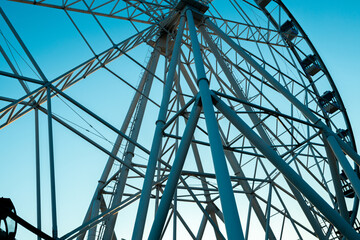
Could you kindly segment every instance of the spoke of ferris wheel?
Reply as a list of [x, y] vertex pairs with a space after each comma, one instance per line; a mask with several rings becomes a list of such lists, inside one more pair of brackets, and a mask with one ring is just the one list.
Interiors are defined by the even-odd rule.
[[44, 83], [43, 81], [39, 81], [39, 80], [27, 77], [12, 73], [1, 71], [0, 70], [0, 75], [8, 77], [13, 78], [24, 81], [32, 83], [34, 83], [43, 85]]
[[[341, 140], [324, 124], [305, 106], [303, 105], [285, 89], [274, 79], [254, 61], [243, 51], [241, 49], [238, 45], [234, 44], [230, 39], [226, 38], [225, 34], [218, 31], [218, 34], [221, 33], [224, 40], [228, 42], [228, 44], [233, 45], [232, 47], [241, 55], [259, 72], [276, 88], [306, 116], [310, 120], [319, 126], [327, 132], [332, 134], [335, 137], [337, 137], [337, 142], [333, 141], [332, 143], [334, 145], [329, 147], [337, 147], [337, 144], [340, 144], [343, 149], [353, 160], [359, 164], [359, 160], [360, 158], [354, 150]], [[351, 168], [348, 162], [345, 158], [342, 153], [338, 157], [338, 159], [342, 165], [345, 165], [344, 172], [346, 168], [350, 175], [354, 175], [354, 172], [349, 170]], [[359, 180], [355, 175], [350, 180], [354, 186], [359, 186]], [[216, 26], [207, 20], [208, 25], [212, 30], [217, 31]]]
[[[24, 77], [20, 76], [14, 65], [13, 65], [11, 61], [2, 47], [0, 45], [0, 51], [9, 66], [13, 72], [13, 74], [4, 72], [1, 72], [0, 74], [6, 76], [17, 79], [23, 88], [26, 94], [29, 95], [30, 91], [28, 87], [24, 81], [28, 82], [26, 81], [37, 83], [43, 85], [44, 83], [45, 82], [41, 81]], [[6, 20], [10, 28], [11, 29], [18, 40], [21, 41], [20, 37], [18, 35], [11, 25], [10, 21], [7, 18]], [[16, 109], [14, 107], [11, 114], [9, 114], [8, 119], [6, 122], [6, 124], [10, 123], [12, 118], [18, 114], [12, 115]], [[30, 106], [30, 105], [34, 106], [36, 103], [34, 97], [31, 102], [26, 103], [25, 106]], [[27, 49], [25, 49], [26, 53], [29, 53]], [[21, 42], [23, 47], [24, 46], [22, 42]], [[5, 15], [2, 17], [6, 17]], [[14, 100], [13, 103], [15, 102]]]
[[152, 182], [153, 182], [156, 165], [159, 153], [161, 147], [162, 133], [163, 127], [165, 124], [166, 114], [170, 98], [170, 94], [175, 76], [176, 66], [178, 61], [181, 43], [182, 36], [185, 23], [185, 16], [181, 15], [180, 22], [178, 30], [175, 41], [174, 47], [164, 88], [157, 122], [153, 139], [147, 168], [142, 190], [142, 194], [140, 200], [138, 209], [132, 238], [135, 239], [142, 239], [148, 208]]
[[201, 110], [200, 106], [198, 104], [198, 99], [195, 102], [188, 121], [178, 150], [175, 157], [165, 188], [164, 192], [161, 198], [160, 204], [156, 213], [149, 236], [149, 239], [159, 239], [165, 223], [168, 212], [179, 178], [190, 144]]
[[[228, 36], [233, 39], [239, 40], [243, 40], [258, 43], [265, 44], [273, 46], [286, 47], [286, 46], [281, 39], [279, 32], [274, 29], [271, 29], [246, 23], [233, 21], [228, 19], [215, 17], [213, 16], [209, 16], [210, 19], [213, 19], [216, 24], [225, 31]], [[268, 40], [264, 35], [272, 35]], [[214, 35], [211, 32], [210, 35]], [[249, 36], [249, 31], [251, 33]]]
[[[113, 154], [97, 143], [90, 139], [86, 136], [68, 124], [59, 118], [53, 115], [52, 118], [59, 123], [89, 143], [103, 152], [107, 155], [120, 163], [125, 165], [125, 162], [114, 154]], [[144, 176], [143, 173], [138, 170], [130, 165], [128, 165], [126, 166], [139, 176], [142, 177]], [[44, 113], [47, 114], [48, 112], [47, 110], [40, 106], [37, 108]]]
[[[13, 72], [14, 75], [19, 75], [19, 74], [15, 67], [10, 60], [6, 53], [2, 47], [1, 45], [0, 47], [0, 51], [3, 56], [5, 59], [7, 63]], [[22, 79], [18, 78], [18, 80], [20, 84], [23, 88], [26, 94], [28, 94], [30, 91]]]
[[223, 103], [220, 99], [213, 95], [216, 102], [215, 105], [234, 125], [237, 129], [245, 135], [249, 141], [261, 151], [267, 158], [303, 195], [326, 217], [333, 225], [337, 227], [343, 235], [350, 239], [360, 239], [360, 237], [350, 225], [333, 209], [320, 196], [286, 163], [283, 159], [278, 156], [276, 152], [272, 149], [232, 110]]
[[[355, 162], [360, 163], [360, 157], [350, 146], [345, 143], [323, 123], [305, 106], [289, 92], [279, 83], [267, 72], [248, 55], [244, 51], [240, 46], [235, 43], [230, 39], [215, 25], [210, 21], [206, 19], [207, 26], [212, 30], [218, 34], [236, 51], [248, 62], [262, 75], [281, 93], [301, 111], [308, 119], [321, 128], [326, 132], [335, 138], [336, 138], [336, 142], [332, 141], [333, 146], [329, 145], [336, 148], [336, 144], [339, 144], [341, 147]], [[359, 180], [358, 178], [352, 178], [356, 185]], [[343, 164], [349, 164], [345, 158]]]
[[75, 100], [68, 95], [61, 91], [55, 87], [54, 86], [50, 86], [53, 90], [70, 102], [88, 114], [110, 129], [116, 133], [120, 135], [128, 141], [134, 144], [141, 150], [146, 153], [148, 153], [148, 150], [143, 146], [135, 141], [134, 141], [128, 136], [124, 133], [120, 131], [115, 127], [103, 119], [93, 112], [91, 111]]
[[[243, 92], [240, 88], [229, 69], [221, 57], [215, 44], [207, 33], [202, 25], [199, 29], [202, 34], [204, 37], [210, 48], [212, 53], [215, 55], [217, 61], [221, 67], [230, 83], [237, 95], [239, 99], [244, 101], [248, 101], [245, 96]], [[271, 142], [260, 123], [260, 120], [256, 113], [250, 113], [254, 111], [253, 110], [252, 108], [245, 104], [244, 107], [249, 114], [248, 114], [250, 118], [256, 127], [261, 137], [269, 144], [271, 144]]]
[[18, 34], [8, 18], [5, 14], [1, 7], [0, 8], [0, 13], [3, 18], [20, 45], [35, 68], [40, 75], [42, 80], [45, 82], [49, 82], [48, 81], [44, 74], [31, 54]]
[[226, 165], [226, 161], [220, 135], [218, 131], [218, 126], [211, 100], [208, 82], [206, 76], [200, 49], [197, 37], [192, 11], [188, 8], [186, 12], [190, 35], [192, 48], [195, 62], [195, 66], [197, 74], [197, 82], [205, 116], [205, 120], [208, 132], [212, 157], [216, 176], [217, 183], [219, 187], [220, 200], [225, 220], [225, 224], [227, 235], [229, 239], [244, 239], [244, 238], [233, 192], [228, 170]]
[[[146, 81], [143, 94], [146, 96], [149, 96], [150, 91], [156, 69], [160, 54], [160, 48], [165, 46], [165, 40], [163, 37], [158, 39], [155, 47], [147, 67], [152, 74], [144, 73], [143, 77]], [[147, 102], [146, 98], [142, 97], [139, 101], [139, 107], [134, 116], [134, 125], [130, 137], [135, 141], [137, 141], [138, 136], [142, 122]], [[121, 201], [124, 190], [127, 177], [129, 171], [127, 167], [123, 166], [121, 170], [113, 197], [112, 206], [117, 204]], [[111, 237], [114, 232], [114, 228], [116, 220], [117, 215], [114, 215], [107, 220], [103, 238], [106, 239], [111, 239]], [[125, 162], [130, 165], [133, 157], [134, 151], [135, 146], [130, 143], [124, 153], [125, 157]]]
[[[191, 142], [191, 146], [193, 151], [195, 161], [199, 173], [204, 173], [203, 167], [201, 161], [199, 151], [197, 146], [198, 145], [193, 142]], [[214, 204], [212, 200], [209, 192], [207, 189], [209, 188], [205, 178], [202, 176], [200, 176], [202, 187], [203, 185], [204, 192], [204, 196], [207, 203], [207, 208]], [[218, 229], [218, 224], [217, 226], [216, 218], [213, 211], [209, 212], [209, 213], [211, 217], [210, 222], [211, 220], [211, 223], [214, 227], [215, 234], [218, 238], [222, 238], [220, 236], [221, 234]], [[181, 94], [179, 97], [179, 99], [182, 109], [186, 106], [184, 98]], [[205, 225], [207, 221], [208, 217], [207, 214], [204, 213], [203, 221], [202, 224]], [[203, 234], [204, 229], [205, 228], [200, 226], [198, 234], [198, 236]], [[189, 120], [185, 119], [184, 119], [187, 126]], [[194, 95], [196, 96], [198, 95], [196, 91], [193, 91]], [[170, 119], [167, 124], [172, 121]], [[163, 127], [166, 128], [166, 125]], [[196, 238], [199, 239], [199, 237]]]
[[359, 166], [360, 164], [360, 156], [356, 153], [354, 149], [353, 149], [338, 136], [326, 125], [307, 107], [304, 105], [278, 82], [275, 78], [264, 69], [252, 58], [238, 45], [232, 40], [220, 29], [207, 18], [205, 21], [208, 27], [219, 35], [224, 40], [255, 69], [272, 85], [286, 98], [296, 107], [312, 122], [317, 125], [326, 132], [334, 137], [345, 153], [349, 155]]

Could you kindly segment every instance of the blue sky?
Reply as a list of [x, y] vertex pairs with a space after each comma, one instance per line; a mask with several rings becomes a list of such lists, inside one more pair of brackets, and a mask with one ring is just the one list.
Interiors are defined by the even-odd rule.
[[[360, 114], [358, 110], [360, 82], [360, 30], [360, 2], [355, 0], [343, 1], [313, 1], [309, 0], [295, 1], [288, 0], [283, 1], [303, 28], [319, 53], [333, 78], [343, 100], [352, 124], [358, 148], [360, 147]], [[90, 51], [83, 44], [75, 45], [79, 43], [79, 37], [69, 22], [62, 24], [61, 20], [67, 19], [61, 11], [52, 9], [45, 10], [43, 9], [35, 10], [34, 6], [10, 2], [1, 1], [0, 6], [4, 9], [42, 68], [46, 70], [46, 75], [51, 79], [92, 56]], [[34, 165], [32, 159], [26, 159], [27, 154], [32, 154], [34, 145], [32, 125], [28, 122], [33, 117], [28, 115], [0, 131], [0, 151], [5, 153], [0, 160], [1, 167], [0, 174], [0, 196], [11, 197], [14, 201], [20, 215], [27, 219], [34, 219], [35, 206], [28, 207], [28, 202], [34, 203]], [[103, 159], [104, 155], [94, 150], [85, 143], [80, 142], [82, 151], [72, 150], [70, 144], [64, 146], [65, 161], [59, 166], [57, 181], [63, 183], [57, 187], [58, 195], [65, 194], [70, 187], [73, 195], [59, 203], [59, 209], [66, 209], [66, 212], [76, 211], [77, 205], [71, 203], [75, 201], [82, 202], [85, 209], [97, 180], [88, 183], [74, 184], [72, 179], [90, 180], [90, 176], [100, 176], [104, 162], [100, 162], [93, 159], [81, 159], [84, 152]], [[99, 43], [94, 47], [98, 50], [108, 48], [110, 43], [101, 35], [91, 40]], [[127, 28], [123, 25], [116, 28], [111, 23], [113, 37], [120, 40]], [[44, 224], [46, 231], [50, 233], [50, 219], [48, 211], [44, 211]], [[96, 98], [87, 101], [88, 106], [94, 107], [98, 111], [102, 110], [96, 107]], [[107, 92], [99, 92], [97, 97], [112, 100]], [[42, 147], [42, 159], [47, 159], [46, 147], [45, 143]], [[44, 209], [49, 209], [49, 198], [43, 198]], [[72, 134], [64, 132], [66, 139], [77, 141]], [[70, 230], [75, 226], [63, 224], [61, 231]], [[27, 233], [21, 232], [18, 239], [29, 239]], [[43, 195], [48, 195], [49, 190], [45, 182]], [[46, 130], [42, 128], [41, 137], [46, 140]], [[114, 94], [124, 86], [119, 85], [113, 89]], [[13, 188], [11, 183], [21, 181], [17, 188]], [[40, 122], [45, 126], [47, 120], [43, 115]], [[78, 222], [83, 216], [74, 216], [74, 222]], [[57, 55], [62, 55], [63, 62], [57, 62]], [[44, 161], [41, 166], [47, 170], [49, 165]], [[47, 182], [49, 177], [45, 173], [42, 181]], [[83, 170], [85, 165], [91, 165], [95, 167]], [[92, 32], [92, 26], [90, 22], [87, 31]], [[76, 49], [75, 52], [68, 53], [68, 49]], [[31, 195], [30, 199], [23, 199], [27, 194]], [[89, 193], [79, 194], [80, 189]], [[69, 169], [80, 169], [78, 173]], [[109, 114], [108, 119], [116, 117]], [[67, 36], [59, 34], [65, 31]], [[75, 157], [80, 161], [71, 161]], [[78, 20], [86, 22], [86, 18]], [[47, 38], [43, 38], [43, 34], [47, 34]], [[59, 147], [54, 151], [61, 151]], [[63, 213], [59, 212], [61, 218]], [[32, 28], [36, 29], [35, 33]]]
[[359, 77], [360, 61], [359, 57], [360, 51], [360, 32], [356, 29], [360, 29], [360, 12], [358, 11], [360, 4], [358, 1], [342, 1], [312, 1], [304, 0], [299, 5], [299, 1], [283, 1], [301, 25], [319, 53], [333, 78], [341, 96], [348, 113], [354, 132], [358, 148], [360, 140], [360, 126], [359, 122], [360, 116], [360, 112], [358, 111], [357, 104], [360, 100], [358, 92], [360, 88], [360, 75]]

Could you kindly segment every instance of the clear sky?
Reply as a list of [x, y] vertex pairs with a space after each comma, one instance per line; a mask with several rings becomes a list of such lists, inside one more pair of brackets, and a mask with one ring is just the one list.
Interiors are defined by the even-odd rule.
[[307, 0], [303, 1], [283, 1], [301, 25], [319, 53], [333, 78], [341, 96], [348, 113], [354, 132], [358, 148], [360, 140], [360, 127], [359, 123], [360, 115], [357, 104], [360, 100], [359, 92], [360, 88], [360, 78], [359, 74], [360, 64], [360, 41], [360, 32], [356, 30], [360, 28], [360, 10], [359, 12], [360, 3], [354, 0], [346, 1], [314, 1]]
[[[360, 113], [358, 105], [360, 101], [360, 30], [360, 2], [356, 0], [340, 1], [331, 0], [327, 1], [323, 0], [316, 1], [312, 0], [284, 0], [285, 4], [300, 24], [318, 51], [334, 80], [347, 110], [353, 129], [358, 148], [360, 148]], [[5, 1], [1, 1], [0, 5], [7, 14], [35, 57], [50, 79], [56, 77], [92, 56], [90, 51], [82, 43], [78, 45], [79, 37], [69, 22], [63, 24], [62, 20], [67, 19], [62, 11], [54, 9], [38, 9], [33, 6]], [[0, 151], [3, 155], [0, 159], [0, 196], [12, 198], [20, 215], [35, 225], [34, 165], [33, 158], [28, 158], [29, 154], [33, 154], [33, 123], [29, 123], [33, 116], [27, 115], [21, 119], [0, 131]], [[58, 167], [57, 181], [62, 183], [57, 188], [58, 196], [63, 195], [68, 197], [62, 197], [58, 203], [63, 212], [59, 212], [59, 218], [73, 211], [77, 211], [80, 206], [82, 212], [87, 207], [98, 177], [101, 173], [104, 163], [90, 159], [83, 159], [84, 152], [105, 160], [103, 155], [91, 148], [85, 143], [81, 143], [82, 152], [71, 149], [71, 144], [65, 144], [65, 148], [56, 147], [55, 151], [62, 151], [65, 160]], [[43, 204], [44, 210], [43, 217], [45, 230], [50, 234], [50, 205], [49, 197], [43, 197]], [[97, 99], [93, 98], [85, 102], [96, 112], [108, 119], [116, 117], [115, 113], [102, 112], [101, 106], [96, 105]], [[23, 94], [15, 91], [10, 93], [11, 86], [0, 82], [0, 94], [15, 98]], [[121, 39], [122, 34], [129, 34], [124, 26], [110, 25], [114, 39]], [[99, 43], [93, 47], [97, 50], [109, 48], [110, 44], [104, 36], [98, 36], [92, 41]], [[118, 85], [110, 92], [98, 92], [95, 96], [99, 98], [108, 98], [113, 101], [109, 95], [115, 95], [124, 85]], [[29, 236], [27, 232], [20, 230], [18, 239], [36, 239]], [[62, 233], [73, 229], [74, 225], [61, 223]], [[42, 148], [42, 159], [47, 159], [47, 146], [44, 141]], [[84, 216], [73, 216], [70, 222], [79, 222]], [[77, 140], [71, 134], [64, 132], [66, 140]], [[0, 70], [9, 71], [2, 59], [0, 65]], [[45, 182], [43, 195], [49, 196], [48, 186]], [[42, 129], [41, 138], [46, 139], [46, 130]], [[126, 96], [117, 96], [117, 100], [126, 101]], [[46, 126], [46, 118], [42, 115], [41, 123]], [[48, 182], [49, 176], [44, 173], [43, 181]], [[41, 168], [48, 169], [48, 164], [44, 161]], [[91, 23], [85, 31], [93, 32]], [[73, 183], [73, 178], [85, 183]], [[57, 56], [61, 55], [62, 62], [57, 62]], [[61, 131], [60, 126], [55, 126], [55, 131]], [[109, 139], [113, 141], [114, 135], [109, 134]], [[84, 171], [83, 166], [93, 165]], [[78, 19], [85, 24], [87, 19]], [[79, 95], [79, 101], [86, 100]], [[135, 71], [135, 67], [126, 71]], [[78, 172], [69, 170], [80, 169]], [[80, 161], [74, 161], [74, 156]], [[94, 90], [97, 85], [91, 86]], [[66, 193], [70, 189], [71, 194]], [[65, 32], [65, 35], [59, 34]]]

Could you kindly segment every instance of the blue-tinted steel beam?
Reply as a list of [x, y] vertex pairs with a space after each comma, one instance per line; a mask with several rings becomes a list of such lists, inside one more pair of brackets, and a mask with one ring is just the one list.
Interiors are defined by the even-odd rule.
[[303, 115], [316, 125], [320, 127], [323, 131], [332, 136], [336, 139], [340, 146], [347, 155], [360, 166], [360, 157], [356, 151], [346, 143], [324, 123], [306, 106], [302, 103], [290, 92], [268, 72], [248, 54], [247, 54], [245, 50], [226, 35], [223, 31], [207, 18], [204, 20], [207, 27], [213, 31], [227, 43], [231, 47], [248, 63], [258, 72], [279, 92], [287, 99], [297, 108], [301, 111]]
[[150, 232], [149, 239], [159, 239], [164, 225], [166, 220], [170, 205], [173, 198], [186, 157], [197, 123], [201, 110], [198, 100], [195, 102], [188, 121], [175, 158], [169, 175], [168, 180], [163, 193], [152, 227]]
[[[40, 152], [39, 133], [39, 124], [38, 109], [35, 109], [35, 148], [36, 168], [36, 191], [37, 211], [37, 227], [41, 232], [41, 188], [40, 169]], [[38, 236], [38, 240], [41, 240], [40, 236]]]
[[137, 213], [134, 227], [132, 237], [133, 240], [140, 240], [142, 239], [149, 203], [152, 185], [154, 178], [155, 171], [156, 165], [161, 147], [162, 140], [163, 128], [165, 124], [166, 117], [171, 91], [174, 79], [179, 56], [183, 33], [185, 22], [185, 17], [182, 15], [180, 19], [180, 22], [169, 66], [169, 70], [163, 91], [163, 94], [159, 113], [151, 149], [146, 173], [143, 185], [142, 192]]
[[360, 240], [360, 234], [357, 233], [348, 222], [340, 216], [338, 212], [333, 209], [321, 196], [290, 167], [283, 159], [252, 130], [236, 113], [214, 94], [212, 95], [215, 102], [215, 105], [224, 115], [261, 153], [283, 174], [285, 178], [305, 196], [344, 236], [350, 239], [356, 239]]
[[[143, 78], [146, 80], [143, 92], [143, 96], [138, 100], [139, 107], [136, 111], [134, 117], [134, 124], [132, 127], [132, 131], [130, 131], [130, 138], [134, 140], [134, 141], [138, 141], [138, 138], [148, 100], [149, 95], [152, 85], [156, 69], [160, 54], [158, 47], [163, 46], [165, 42], [163, 38], [158, 40], [150, 59], [148, 66], [150, 73], [146, 72], [144, 73]], [[114, 206], [121, 202], [126, 182], [128, 176], [129, 170], [126, 165], [122, 165], [120, 173], [117, 182], [111, 206]], [[106, 227], [104, 232], [103, 239], [112, 239], [113, 237], [116, 220], [117, 215], [115, 214], [106, 221]], [[129, 143], [125, 153], [124, 154], [124, 160], [127, 165], [132, 165], [132, 160], [134, 156], [135, 144]]]
[[197, 76], [197, 82], [198, 86], [204, 113], [205, 115], [205, 120], [208, 132], [211, 151], [220, 197], [221, 204], [224, 217], [226, 230], [228, 239], [244, 239], [243, 233], [238, 212], [227, 166], [223, 147], [218, 127], [218, 123], [216, 119], [209, 88], [209, 83], [206, 77], [203, 61], [195, 27], [192, 11], [189, 8], [186, 12], [190, 35], [192, 49], [194, 57]]

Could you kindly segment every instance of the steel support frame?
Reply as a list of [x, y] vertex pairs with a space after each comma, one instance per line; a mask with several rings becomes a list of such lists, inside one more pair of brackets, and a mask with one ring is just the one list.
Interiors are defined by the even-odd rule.
[[360, 165], [360, 157], [357, 152], [346, 143], [324, 123], [306, 106], [302, 103], [279, 82], [268, 72], [259, 64], [240, 46], [236, 43], [230, 38], [219, 28], [207, 18], [205, 20], [206, 26], [217, 34], [230, 46], [248, 63], [259, 73], [279, 92], [290, 102], [299, 110], [301, 111], [304, 116], [321, 129], [327, 134], [333, 136], [346, 154], [349, 155], [356, 164]]
[[[109, 157], [106, 164], [95, 191], [90, 205], [83, 222], [84, 223], [88, 221], [92, 218], [98, 215], [98, 213], [100, 206], [100, 197], [99, 195], [101, 190], [104, 186], [114, 162], [115, 159], [109, 155]], [[139, 100], [145, 84], [147, 79], [143, 77], [139, 84], [139, 85], [127, 112], [127, 114], [120, 129], [120, 131], [124, 133], [128, 127], [135, 110], [137, 104]], [[114, 146], [111, 152], [113, 156], [116, 156], [120, 148], [123, 138], [122, 134], [117, 136]], [[84, 239], [84, 234], [78, 237], [78, 240]], [[94, 234], [89, 232], [89, 236], [90, 235]]]
[[185, 16], [181, 14], [179, 27], [177, 33], [170, 63], [169, 70], [163, 91], [163, 94], [157, 122], [149, 158], [148, 167], [146, 172], [142, 189], [142, 193], [140, 199], [139, 206], [137, 211], [135, 223], [132, 236], [132, 240], [140, 240], [142, 239], [149, 203], [151, 191], [152, 183], [154, 179], [155, 172], [157, 160], [159, 156], [160, 148], [161, 150], [162, 134], [163, 128], [165, 124], [167, 110], [169, 102], [172, 87], [175, 76], [176, 66], [178, 62], [183, 33], [185, 22]]
[[[145, 81], [145, 84], [143, 92], [143, 96], [139, 100], [140, 94], [136, 93], [133, 99], [139, 104], [138, 115], [134, 116], [135, 120], [135, 124], [132, 132], [130, 136], [129, 136], [132, 140], [137, 141], [147, 102], [147, 98], [149, 95], [151, 88], [156, 69], [160, 54], [158, 47], [162, 47], [164, 44], [164, 40], [162, 36], [158, 40], [148, 64], [148, 68], [151, 73], [145, 72], [143, 77]], [[122, 197], [124, 190], [129, 170], [124, 164], [121, 169], [119, 177], [118, 182], [112, 203], [114, 206], [121, 202]], [[115, 214], [107, 220], [103, 239], [111, 239], [113, 234], [117, 215]], [[124, 161], [127, 165], [131, 165], [132, 159], [134, 155], [135, 145], [130, 142], [126, 151]]]
[[218, 126], [211, 98], [211, 93], [209, 89], [209, 83], [206, 76], [200, 47], [197, 37], [193, 15], [191, 9], [187, 9], [186, 12], [192, 48], [194, 57], [197, 76], [197, 83], [199, 88], [199, 92], [201, 97], [201, 101], [205, 117], [205, 120], [208, 132], [211, 152], [219, 191], [221, 204], [224, 215], [226, 232], [228, 239], [244, 239], [244, 235], [242, 229], [238, 212], [227, 166], [220, 134], [219, 133]]
[[[243, 92], [238, 85], [235, 80], [229, 69], [226, 65], [222, 57], [221, 57], [217, 47], [206, 31], [203, 25], [198, 28], [208, 44], [217, 61], [221, 67], [223, 71], [230, 83], [239, 99], [245, 102], [249, 102], [248, 101]], [[261, 137], [269, 144], [272, 144], [266, 133], [264, 129], [260, 123], [261, 122], [259, 118], [252, 108], [252, 107], [247, 104], [243, 104], [250, 118], [254, 124]], [[229, 151], [225, 151], [225, 154], [236, 175], [241, 177], [245, 177], [245, 176], [233, 153]], [[252, 202], [251, 206], [254, 210], [261, 224], [265, 231], [266, 225], [266, 219], [255, 197]], [[251, 186], [245, 181], [239, 181], [241, 185], [246, 192], [250, 192]], [[271, 239], [276, 239], [271, 229], [270, 228], [269, 237]], [[246, 194], [249, 200], [251, 198], [250, 194]]]
[[[276, 89], [295, 106], [313, 123], [323, 130], [325, 134], [330, 135], [336, 140], [338, 144], [345, 153], [358, 165], [360, 165], [360, 157], [353, 148], [346, 143], [338, 136], [324, 123], [307, 107], [303, 104], [284, 87], [262, 67], [249, 55], [237, 44], [231, 39], [220, 29], [213, 23], [208, 19], [204, 19], [205, 22], [208, 28], [209, 28], [217, 34], [235, 50], [239, 55], [243, 57], [246, 62], [247, 62], [267, 80]], [[354, 184], [358, 185], [358, 177], [356, 180], [354, 177]]]
[[[40, 148], [39, 129], [39, 122], [38, 109], [35, 109], [35, 149], [36, 169], [36, 188], [37, 214], [37, 228], [41, 231], [42, 226], [41, 213], [41, 180], [40, 161]], [[38, 240], [41, 240], [40, 236], [37, 236]]]
[[[191, 146], [193, 153], [196, 165], [199, 173], [203, 174], [204, 172], [197, 144], [193, 142], [197, 140], [193, 137], [191, 144]], [[212, 200], [208, 189], [209, 189], [208, 185], [204, 176], [199, 176], [204, 192], [204, 196], [207, 203], [206, 209], [210, 208], [210, 205], [215, 205]], [[179, 100], [181, 104], [182, 108], [181, 109], [174, 117], [167, 122], [164, 128], [169, 125], [173, 118], [179, 116], [177, 115], [181, 113], [179, 112], [183, 112], [185, 107], [188, 107], [189, 103], [191, 103], [194, 98], [185, 104], [184, 96], [180, 95], [179, 96]], [[216, 224], [217, 227], [214, 227], [214, 232], [216, 236], [217, 239], [221, 239], [223, 238], [221, 234], [219, 234], [219, 231], [216, 219], [215, 213], [213, 211], [209, 212], [210, 217], [211, 216], [213, 223], [211, 222], [212, 225]], [[207, 222], [207, 215], [204, 214], [203, 219], [200, 225], [197, 235], [197, 239], [201, 239]], [[188, 84], [189, 84], [193, 94], [198, 97], [198, 93], [195, 88], [189, 76], [185, 77], [185, 78]], [[188, 120], [184, 118], [186, 125]], [[180, 71], [182, 68], [183, 65], [180, 65]]]
[[[224, 60], [221, 56], [218, 50], [218, 48], [209, 35], [206, 31], [205, 26], [203, 25], [199, 27], [199, 29], [202, 35], [208, 44], [209, 47], [211, 51], [214, 55], [221, 68], [226, 76], [235, 92], [237, 97], [241, 100], [247, 102], [248, 102], [248, 100], [240, 87], [237, 83], [233, 75], [230, 71]], [[243, 104], [244, 107], [257, 130], [262, 138], [269, 144], [271, 144], [271, 142], [263, 127], [258, 115], [253, 111], [252, 107], [247, 104]]]
[[181, 141], [170, 172], [168, 178], [166, 186], [163, 194], [161, 198], [160, 204], [156, 213], [154, 221], [149, 235], [149, 239], [159, 239], [161, 235], [162, 229], [165, 223], [166, 219], [170, 206], [172, 200], [176, 189], [185, 159], [197, 124], [198, 119], [200, 115], [201, 109], [199, 105], [199, 100], [195, 101], [195, 102], [192, 110]]
[[263, 153], [266, 158], [278, 169], [291, 184], [295, 187], [339, 230], [345, 236], [350, 239], [360, 239], [360, 235], [356, 232], [348, 222], [340, 216], [338, 212], [333, 209], [326, 201], [321, 198], [319, 194], [292, 169], [284, 160], [253, 131], [240, 117], [214, 94], [212, 94], [215, 104], [215, 105], [234, 125], [259, 151]]

